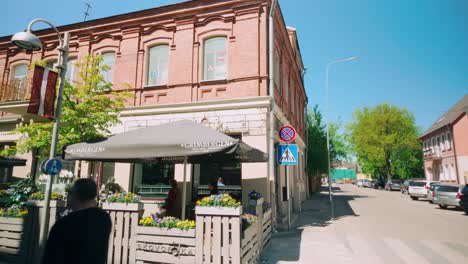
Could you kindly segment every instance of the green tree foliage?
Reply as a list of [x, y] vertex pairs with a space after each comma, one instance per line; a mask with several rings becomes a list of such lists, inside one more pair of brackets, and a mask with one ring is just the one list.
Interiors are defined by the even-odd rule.
[[[312, 112], [309, 112], [307, 116], [307, 135], [308, 139], [307, 154], [307, 171], [309, 175], [313, 175], [325, 173], [328, 173], [328, 158], [326, 130], [326, 124], [324, 124], [323, 118], [321, 113], [318, 109], [318, 105], [315, 105]], [[350, 149], [347, 143], [345, 135], [340, 133], [340, 123], [331, 123], [329, 128], [330, 130], [330, 158], [333, 164], [338, 161], [347, 159], [350, 153]]]
[[[66, 83], [64, 87], [64, 96], [62, 104], [62, 112], [58, 146], [59, 151], [65, 145], [86, 141], [91, 141], [110, 134], [109, 127], [119, 123], [119, 114], [124, 108], [128, 93], [120, 91], [118, 92], [112, 90], [112, 83], [105, 81], [101, 73], [109, 69], [107, 65], [103, 64], [101, 56], [87, 56], [84, 61], [76, 64], [80, 81], [73, 83]], [[16, 146], [8, 148], [2, 151], [1, 155], [4, 156], [14, 155], [16, 153], [25, 153], [35, 149], [50, 149], [52, 132], [53, 126], [53, 122], [35, 122], [25, 125], [20, 126], [13, 131], [22, 135]], [[41, 65], [46, 62], [36, 62], [35, 64]]]
[[418, 140], [418, 130], [415, 125], [414, 116], [405, 109], [401, 109], [393, 105], [384, 104], [369, 108], [367, 107], [356, 110], [353, 115], [353, 120], [348, 126], [350, 133], [350, 141], [357, 156], [358, 162], [362, 165], [364, 173], [369, 173], [374, 177], [379, 177], [386, 175], [388, 179], [394, 176], [401, 178], [417, 177], [422, 174], [422, 157], [420, 144]]

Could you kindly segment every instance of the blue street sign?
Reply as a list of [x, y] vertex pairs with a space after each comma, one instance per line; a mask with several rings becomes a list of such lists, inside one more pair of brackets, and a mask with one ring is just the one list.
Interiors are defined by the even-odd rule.
[[58, 159], [50, 159], [45, 162], [44, 167], [45, 172], [50, 175], [55, 176], [59, 174], [62, 168], [62, 162]]
[[277, 152], [278, 156], [277, 158], [278, 164], [283, 165], [297, 165], [298, 163], [298, 148], [297, 144], [279, 144]]

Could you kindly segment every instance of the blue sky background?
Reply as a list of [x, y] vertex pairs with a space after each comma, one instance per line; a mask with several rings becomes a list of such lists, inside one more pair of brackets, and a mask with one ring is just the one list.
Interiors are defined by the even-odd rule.
[[[381, 103], [391, 103], [408, 109], [415, 115], [417, 125], [423, 130], [428, 128], [437, 118], [468, 93], [468, 0], [393, 0], [389, 1], [361, 0], [279, 0], [287, 24], [297, 28], [304, 64], [307, 69], [306, 84], [310, 107], [316, 104], [324, 111], [325, 105], [325, 66], [330, 61], [358, 55], [358, 60], [335, 65], [330, 72], [330, 114], [332, 121], [340, 118], [343, 123], [350, 122], [354, 109], [364, 106], [371, 106]], [[49, 20], [57, 25], [69, 24], [82, 21], [85, 8], [83, 0], [27, 0], [19, 1], [7, 0], [3, 7], [0, 18], [0, 35], [9, 35], [26, 27], [28, 22], [34, 18], [41, 17]], [[93, 6], [89, 19], [94, 19], [182, 1], [156, 0], [89, 0]]]

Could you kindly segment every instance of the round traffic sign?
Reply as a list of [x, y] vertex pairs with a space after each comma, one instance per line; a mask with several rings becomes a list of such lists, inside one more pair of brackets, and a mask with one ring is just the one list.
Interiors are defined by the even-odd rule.
[[280, 139], [286, 142], [291, 142], [295, 139], [296, 135], [296, 131], [295, 131], [294, 127], [288, 125], [281, 127], [281, 129], [279, 131], [279, 135]]
[[47, 173], [49, 175], [55, 176], [59, 174], [62, 168], [62, 162], [58, 159], [48, 159], [50, 160], [46, 160], [41, 166], [42, 171], [43, 173]]

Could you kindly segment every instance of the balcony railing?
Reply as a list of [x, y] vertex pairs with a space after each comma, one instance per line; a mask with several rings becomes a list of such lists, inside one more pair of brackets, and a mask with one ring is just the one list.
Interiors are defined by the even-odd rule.
[[427, 149], [429, 150], [424, 150], [423, 153], [425, 159], [436, 159], [441, 158], [441, 151], [437, 151], [437, 150], [433, 152], [431, 149]]
[[0, 103], [10, 102], [21, 101], [29, 100], [30, 96], [30, 89], [26, 79], [22, 79], [24, 80], [10, 80], [8, 84], [6, 85], [1, 85], [0, 88]]

